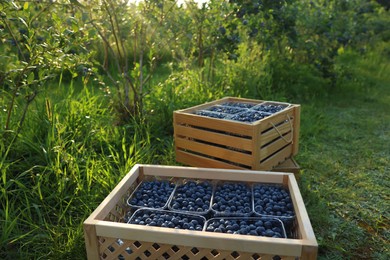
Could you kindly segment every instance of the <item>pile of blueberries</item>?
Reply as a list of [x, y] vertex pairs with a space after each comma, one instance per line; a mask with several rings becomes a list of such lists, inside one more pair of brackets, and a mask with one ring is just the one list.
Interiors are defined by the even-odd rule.
[[180, 185], [178, 185], [175, 191], [172, 199], [169, 204], [169, 208], [173, 210], [185, 211], [202, 214], [207, 213], [210, 209], [210, 205], [213, 191], [213, 187], [211, 183], [206, 181], [198, 182], [193, 180], [189, 180]]
[[202, 231], [205, 223], [205, 218], [201, 216], [192, 215], [163, 210], [139, 209], [133, 215], [129, 221], [130, 224], [134, 224], [150, 226], [163, 227], [179, 229]]
[[246, 110], [244, 109], [235, 107], [223, 106], [213, 106], [207, 109], [207, 110], [220, 113], [235, 114]]
[[249, 186], [243, 183], [236, 182], [225, 182], [217, 185], [214, 194], [212, 204], [212, 209], [215, 213], [216, 216], [220, 215], [241, 216], [249, 216], [252, 211], [252, 195], [251, 190]]
[[221, 104], [224, 106], [236, 107], [249, 109], [253, 107], [254, 106], [256, 105], [254, 104], [249, 103], [233, 102], [228, 102]]
[[206, 222], [206, 226], [205, 230], [209, 232], [214, 232], [234, 234], [261, 236], [280, 238], [285, 238], [286, 236], [283, 226], [282, 222], [278, 219], [266, 218], [259, 219], [253, 218], [214, 218]]
[[199, 110], [194, 113], [202, 116], [221, 119], [225, 119], [249, 123], [257, 121], [269, 116], [282, 110], [286, 108], [286, 105], [270, 104], [264, 103], [258, 104], [238, 102], [226, 102], [219, 105], [215, 105], [208, 108], [204, 110]]
[[159, 208], [161, 209], [166, 207], [170, 197], [176, 185], [167, 181], [152, 180], [150, 181], [145, 181], [140, 184], [132, 195], [128, 200], [128, 204], [133, 207], [138, 207]]
[[202, 116], [214, 118], [222, 119], [226, 117], [226, 114], [220, 112], [214, 113], [216, 112], [212, 112], [200, 110], [201, 111], [196, 111], [196, 114]]
[[291, 198], [289, 192], [283, 186], [275, 185], [269, 185], [257, 184], [253, 186], [254, 212], [257, 214], [274, 216], [281, 217], [292, 217], [295, 215], [293, 206]]
[[285, 107], [286, 106], [279, 105], [265, 104], [261, 104], [261, 105], [254, 107], [253, 106], [253, 110], [264, 112], [265, 112], [273, 114], [278, 112], [284, 109]]
[[243, 113], [237, 114], [231, 117], [232, 120], [243, 122], [254, 122], [269, 116], [271, 114], [260, 111], [254, 111], [248, 110], [247, 112]]

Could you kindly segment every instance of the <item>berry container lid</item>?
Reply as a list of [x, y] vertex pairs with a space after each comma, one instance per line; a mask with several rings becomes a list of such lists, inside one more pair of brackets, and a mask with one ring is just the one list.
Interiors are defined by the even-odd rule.
[[[176, 187], [174, 192], [168, 204], [168, 209], [176, 212], [200, 215], [206, 215], [210, 212], [212, 199], [213, 195], [214, 185], [211, 181], [207, 180], [191, 179], [179, 179], [176, 183]], [[206, 194], [202, 194], [202, 190], [206, 192]]]
[[207, 220], [204, 226], [203, 231], [208, 232], [215, 232], [231, 234], [274, 237], [283, 238], [287, 238], [286, 231], [283, 223], [280, 219], [271, 217], [218, 217]]
[[131, 194], [127, 200], [127, 204], [134, 209], [144, 208], [163, 209], [167, 209], [169, 201], [173, 194], [176, 187], [176, 185], [173, 180], [166, 178], [158, 178], [154, 176], [152, 177], [148, 176], [139, 183], [135, 189]]
[[238, 216], [248, 217], [253, 214], [253, 201], [252, 190], [250, 184], [243, 182], [228, 182], [220, 181], [215, 184], [211, 205], [211, 212], [213, 216], [218, 217], [222, 216], [227, 217], [240, 217]]
[[[185, 213], [169, 211], [170, 210], [162, 210], [146, 208], [140, 208], [135, 211], [127, 223], [140, 225], [161, 227], [179, 229], [184, 229], [198, 231], [202, 231], [206, 222], [206, 218], [200, 215]], [[140, 221], [140, 217], [143, 218]]]

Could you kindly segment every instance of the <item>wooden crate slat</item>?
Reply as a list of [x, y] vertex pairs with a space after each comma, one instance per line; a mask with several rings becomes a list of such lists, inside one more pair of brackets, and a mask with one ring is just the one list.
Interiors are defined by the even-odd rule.
[[[199, 168], [191, 167], [175, 166], [149, 165], [142, 165], [144, 175], [159, 176], [169, 176], [181, 178], [195, 178], [204, 179], [219, 180], [236, 181], [253, 182], [257, 182], [260, 178], [262, 183], [283, 183], [287, 173], [272, 172], [272, 174], [268, 174], [271, 172], [263, 171], [239, 170], [240, 175], [233, 171], [223, 169], [211, 168]], [[141, 165], [137, 165], [135, 167], [139, 166]]]
[[184, 164], [190, 165], [195, 159], [197, 162], [198, 167], [209, 167], [227, 169], [242, 169], [243, 167], [229, 163], [227, 163], [210, 158], [189, 153], [178, 149], [179, 150], [176, 150], [176, 159]]
[[298, 163], [294, 160], [295, 159], [291, 157], [285, 160], [285, 161], [274, 167], [272, 171], [279, 172], [284, 172], [293, 173], [296, 179], [299, 180], [300, 176], [299, 175], [300, 171], [300, 167]]
[[277, 138], [280, 138], [280, 136], [285, 134], [289, 132], [291, 133], [292, 128], [289, 122], [285, 122], [275, 127], [270, 128], [269, 130], [260, 134], [261, 138], [260, 147], [272, 141]]
[[293, 147], [291, 143], [290, 145], [289, 145], [285, 147], [276, 154], [275, 154], [271, 156], [261, 163], [264, 168], [273, 168], [276, 164], [277, 166], [279, 162], [284, 161], [288, 158], [291, 153], [292, 147]]
[[230, 161], [236, 163], [247, 165], [251, 165], [252, 161], [251, 155], [240, 152], [235, 151], [224, 148], [211, 145], [197, 142], [191, 140], [180, 138], [176, 138], [176, 143], [177, 147], [183, 149], [191, 151], [195, 151], [198, 153], [208, 156], [225, 159]]
[[291, 144], [292, 143], [287, 141], [293, 140], [292, 139], [292, 135], [293, 134], [289, 133], [286, 135], [282, 137], [284, 138], [279, 138], [275, 141], [265, 146], [260, 149], [260, 161], [264, 160], [264, 159], [280, 150], [282, 148], [289, 144]]
[[247, 136], [251, 135], [251, 125], [247, 124], [237, 124], [236, 122], [224, 120], [219, 120], [217, 119], [204, 117], [196, 115], [188, 114], [182, 114], [175, 111], [174, 114], [175, 118], [174, 119], [174, 123], [178, 125], [186, 125], [206, 128], [234, 134]]
[[282, 111], [265, 118], [255, 123], [260, 126], [259, 127], [260, 131], [264, 131], [283, 122], [287, 121], [291, 121], [291, 124], [294, 118], [294, 107], [290, 107], [292, 108], [285, 110], [287, 111]]
[[296, 106], [294, 110], [294, 116], [293, 125], [294, 129], [293, 144], [294, 144], [293, 149], [292, 155], [294, 156], [298, 153], [299, 145], [300, 126], [300, 114], [301, 108], [300, 106]]
[[191, 127], [181, 126], [183, 125], [177, 125], [175, 131], [176, 129], [175, 135], [178, 137], [183, 137], [193, 139], [201, 140], [206, 142], [213, 143], [221, 145], [228, 146], [238, 149], [249, 151], [251, 151], [252, 147], [252, 141], [249, 139], [220, 133], [208, 131]]

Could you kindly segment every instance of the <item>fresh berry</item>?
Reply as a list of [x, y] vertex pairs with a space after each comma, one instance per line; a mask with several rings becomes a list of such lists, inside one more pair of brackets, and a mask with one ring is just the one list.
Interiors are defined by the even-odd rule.
[[128, 203], [131, 206], [141, 207], [156, 208], [163, 208], [166, 206], [175, 186], [174, 184], [167, 181], [161, 181], [155, 180], [153, 181], [145, 181], [140, 184], [132, 196], [129, 198]]
[[254, 210], [254, 212], [263, 215], [267, 215], [279, 217], [294, 217], [294, 210], [291, 198], [288, 190], [282, 186], [278, 185], [267, 185], [257, 184], [253, 186]]
[[231, 114], [235, 114], [246, 110], [244, 109], [235, 107], [223, 106], [213, 106], [209, 108], [208, 109], [208, 110], [216, 112]]
[[158, 210], [138, 209], [134, 214], [130, 220], [128, 224], [133, 224], [151, 226], [163, 227], [179, 229], [184, 229], [191, 230], [202, 231], [206, 219], [201, 216], [192, 215], [163, 210]]
[[249, 103], [233, 102], [226, 102], [221, 105], [233, 107], [246, 108], [248, 109], [256, 105], [254, 104]]
[[213, 197], [212, 208], [218, 214], [220, 213], [224, 215], [249, 215], [252, 211], [252, 195], [249, 186], [242, 183], [227, 182], [225, 183], [221, 183], [216, 186], [215, 192]]
[[206, 223], [205, 230], [208, 232], [214, 232], [234, 234], [262, 236], [280, 238], [285, 238], [285, 235], [283, 225], [281, 221], [277, 219], [253, 218], [247, 218], [249, 219], [241, 218], [215, 218], [210, 220]]
[[265, 112], [270, 113], [276, 113], [284, 109], [287, 106], [279, 105], [266, 104], [262, 104], [257, 106], [256, 106], [252, 108], [253, 110]]
[[207, 117], [216, 118], [222, 119], [226, 117], [226, 114], [218, 112], [214, 112], [206, 111], [200, 110], [202, 111], [196, 111], [195, 113], [198, 115]]
[[257, 121], [264, 118], [269, 116], [270, 114], [265, 112], [259, 111], [255, 111], [250, 110], [243, 112], [235, 115], [231, 117], [232, 120], [244, 122], [252, 122]]
[[177, 186], [173, 197], [169, 205], [170, 209], [175, 210], [186, 211], [200, 213], [206, 213], [210, 209], [210, 205], [212, 194], [213, 189], [211, 183], [207, 182], [197, 182], [193, 180], [189, 180], [189, 181]]

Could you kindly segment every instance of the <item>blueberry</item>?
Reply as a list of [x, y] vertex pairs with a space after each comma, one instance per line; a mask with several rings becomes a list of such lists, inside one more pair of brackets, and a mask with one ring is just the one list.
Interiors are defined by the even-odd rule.
[[271, 114], [259, 111], [252, 111], [248, 110], [248, 111], [243, 112], [235, 115], [231, 117], [232, 120], [244, 122], [254, 122], [269, 116]]
[[160, 181], [154, 180], [156, 181], [145, 181], [141, 183], [133, 194], [131, 198], [129, 198], [128, 203], [131, 206], [145, 207], [154, 208], [163, 208], [166, 204], [174, 188], [174, 184], [164, 181]]
[[254, 210], [257, 214], [267, 215], [271, 215], [281, 217], [290, 217], [294, 216], [294, 211], [292, 201], [288, 191], [283, 187], [279, 185], [264, 185], [258, 184], [253, 186]]
[[226, 117], [226, 114], [222, 113], [213, 112], [207, 111], [196, 111], [195, 114], [202, 116], [214, 118], [217, 118], [222, 119]]
[[228, 102], [224, 103], [221, 105], [233, 107], [246, 108], [248, 109], [253, 107], [255, 104], [246, 103], [236, 102]]
[[242, 215], [247, 215], [251, 213], [252, 197], [251, 192], [248, 186], [242, 183], [232, 183], [229, 182], [225, 183], [221, 183], [217, 185], [214, 194], [212, 208], [217, 214]]
[[265, 112], [273, 114], [274, 113], [276, 113], [284, 109], [287, 106], [279, 105], [266, 104], [262, 104], [252, 108], [253, 110]]
[[205, 213], [209, 210], [212, 193], [212, 185], [206, 181], [202, 182], [198, 182], [190, 180], [178, 186], [175, 192], [172, 200], [170, 204], [170, 208], [174, 210], [185, 211], [189, 211], [195, 213]]
[[164, 212], [160, 211], [151, 211], [146, 209], [142, 209], [135, 212], [133, 216], [129, 222], [131, 224], [154, 226], [171, 228], [182, 229], [196, 230], [201, 231], [204, 224], [204, 218], [199, 216], [188, 216], [178, 213], [171, 212], [165, 211]]
[[215, 227], [214, 232], [218, 232], [222, 233], [222, 229], [220, 228], [216, 228]]
[[236, 113], [244, 111], [245, 109], [240, 108], [236, 107], [222, 106], [213, 106], [209, 108], [206, 110], [217, 112], [229, 114], [236, 114]]

